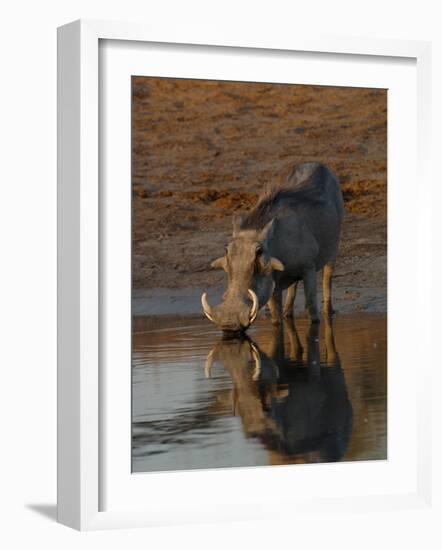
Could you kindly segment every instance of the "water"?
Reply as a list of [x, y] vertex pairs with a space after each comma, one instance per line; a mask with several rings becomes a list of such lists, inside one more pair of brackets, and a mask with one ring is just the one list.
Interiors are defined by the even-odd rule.
[[258, 320], [244, 341], [223, 341], [218, 330], [205, 319], [166, 317], [134, 317], [132, 384], [133, 407], [132, 444], [132, 467], [134, 472], [161, 471], [282, 464], [387, 459], [387, 407], [386, 318], [380, 314], [338, 315], [331, 326], [323, 321], [318, 330], [305, 319], [296, 319], [296, 325], [286, 321], [281, 331], [274, 329], [269, 320]]

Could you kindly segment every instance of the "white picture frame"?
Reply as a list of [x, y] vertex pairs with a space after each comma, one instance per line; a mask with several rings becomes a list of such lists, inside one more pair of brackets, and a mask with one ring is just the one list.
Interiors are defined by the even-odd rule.
[[[416, 64], [418, 124], [415, 139], [417, 144], [416, 159], [419, 176], [419, 210], [416, 243], [419, 262], [412, 275], [423, 280], [417, 300], [421, 309], [419, 345], [423, 349], [431, 331], [425, 325], [431, 318], [430, 218], [423, 205], [430, 202], [431, 190], [428, 167], [430, 105], [429, 96], [430, 70], [430, 43], [335, 37], [310, 38], [298, 35], [267, 43], [264, 37], [244, 38], [224, 32], [217, 36], [206, 36], [204, 31], [188, 36], [185, 29], [171, 32], [168, 36], [142, 25], [95, 21], [76, 21], [60, 28], [58, 32], [58, 314], [58, 522], [80, 530], [264, 517], [270, 515], [253, 495], [228, 511], [224, 502], [194, 502], [187, 510], [182, 506], [128, 506], [126, 501], [103, 510], [101, 486], [107, 474], [103, 470], [103, 453], [108, 448], [103, 443], [102, 416], [106, 411], [101, 402], [106, 400], [100, 382], [103, 370], [100, 342], [103, 319], [101, 304], [103, 297], [102, 231], [107, 228], [100, 223], [102, 191], [100, 184], [100, 41], [175, 45], [175, 49], [192, 47], [228, 48], [229, 53], [268, 52], [282, 56], [290, 52], [307, 52], [312, 55], [349, 56], [369, 56], [387, 60], [409, 59]], [[365, 511], [429, 506], [431, 499], [431, 436], [428, 420], [430, 416], [430, 361], [422, 361], [420, 382], [413, 387], [417, 400], [415, 420], [417, 429], [415, 462], [409, 466], [416, 469], [416, 483], [412, 490], [399, 490], [388, 493], [359, 495], [314, 492], [315, 497], [292, 501], [290, 496], [280, 494], [280, 499], [305, 513], [329, 507], [332, 497], [334, 511], [346, 512], [357, 509]], [[247, 477], [251, 485], [258, 469], [199, 472], [198, 485], [213, 483], [239, 483], [239, 478]], [[155, 487], [167, 486], [167, 492], [184, 490], [194, 474], [184, 472], [167, 477], [160, 473], [143, 480]], [[264, 475], [272, 476], [276, 486], [284, 483], [290, 467], [279, 467]], [[327, 472], [315, 472], [319, 485]], [[304, 468], [298, 476], [313, 477]], [[275, 489], [271, 499], [277, 499], [279, 489]]]

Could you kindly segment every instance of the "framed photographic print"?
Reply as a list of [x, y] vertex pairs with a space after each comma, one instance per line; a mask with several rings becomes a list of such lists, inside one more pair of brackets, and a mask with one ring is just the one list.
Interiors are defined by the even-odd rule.
[[[429, 377], [415, 377], [415, 364], [425, 371], [425, 309], [430, 307], [429, 263], [426, 205], [432, 189], [427, 176], [429, 45], [425, 43], [337, 38], [284, 38], [270, 45], [257, 38], [163, 35], [137, 25], [82, 21], [59, 28], [58, 91], [59, 113], [59, 236], [58, 499], [59, 521], [79, 529], [90, 529], [280, 516], [330, 507], [342, 511], [425, 506], [430, 497], [428, 402], [423, 397]], [[421, 319], [419, 335], [409, 318]]]

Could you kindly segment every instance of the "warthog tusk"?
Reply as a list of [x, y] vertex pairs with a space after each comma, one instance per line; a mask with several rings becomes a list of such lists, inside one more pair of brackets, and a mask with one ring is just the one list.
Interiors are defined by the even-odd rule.
[[258, 381], [261, 371], [261, 361], [260, 357], [259, 352], [255, 344], [251, 343], [251, 351], [255, 364], [255, 368], [252, 377], [254, 381]]
[[210, 321], [214, 322], [211, 308], [207, 301], [207, 296], [205, 292], [202, 294], [201, 301], [204, 313]]
[[253, 323], [256, 318], [258, 311], [258, 299], [255, 293], [250, 289], [248, 289], [248, 292], [251, 297], [252, 301], [252, 306], [249, 319], [249, 324]]

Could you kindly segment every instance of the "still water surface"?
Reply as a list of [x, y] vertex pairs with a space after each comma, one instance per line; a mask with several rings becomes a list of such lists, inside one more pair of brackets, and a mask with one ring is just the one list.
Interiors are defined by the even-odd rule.
[[323, 321], [318, 329], [305, 319], [296, 319], [296, 325], [286, 321], [280, 330], [274, 329], [269, 320], [258, 320], [244, 341], [223, 341], [217, 328], [203, 319], [167, 317], [133, 317], [132, 403], [132, 468], [134, 472], [163, 471], [188, 469], [383, 459], [387, 458], [387, 408], [386, 317], [379, 314], [338, 315], [332, 325]]

